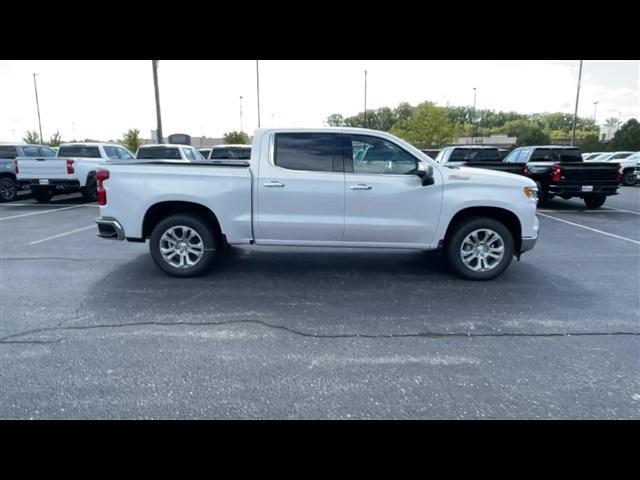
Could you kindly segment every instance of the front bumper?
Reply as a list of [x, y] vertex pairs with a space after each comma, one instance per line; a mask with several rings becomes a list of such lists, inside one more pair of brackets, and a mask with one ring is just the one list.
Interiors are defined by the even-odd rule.
[[521, 239], [521, 243], [520, 252], [518, 253], [523, 253], [527, 251], [532, 250], [536, 244], [538, 238], [537, 236], [535, 237], [524, 237]]
[[100, 217], [96, 219], [98, 230], [97, 236], [102, 238], [116, 240], [125, 240], [125, 235], [124, 230], [120, 223], [116, 219], [112, 217]]

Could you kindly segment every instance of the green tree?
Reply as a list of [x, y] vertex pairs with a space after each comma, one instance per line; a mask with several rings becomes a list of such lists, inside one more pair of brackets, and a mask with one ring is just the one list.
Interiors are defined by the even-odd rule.
[[333, 114], [328, 117], [327, 116], [326, 122], [328, 126], [335, 127], [341, 127], [345, 126], [345, 122], [344, 117], [340, 114]]
[[615, 134], [611, 143], [614, 150], [623, 151], [640, 151], [640, 124], [637, 120], [632, 118], [625, 123]]
[[501, 129], [503, 133], [509, 136], [517, 137], [516, 147], [531, 145], [542, 145], [550, 143], [550, 137], [545, 131], [533, 122], [525, 120], [511, 120], [513, 121], [506, 122]]
[[410, 120], [413, 115], [414, 111], [414, 107], [413, 107], [407, 102], [401, 102], [393, 111], [396, 122], [401, 121], [406, 121]]
[[614, 117], [611, 117], [605, 120], [605, 126], [610, 127], [614, 127], [618, 125], [619, 121], [618, 119]]
[[56, 131], [50, 138], [49, 142], [47, 142], [47, 145], [54, 147], [58, 147], [62, 142], [59, 132], [60, 131]]
[[122, 140], [120, 142], [129, 150], [135, 154], [142, 143], [142, 141], [139, 135], [141, 131], [138, 129], [129, 129], [123, 136]]
[[40, 144], [40, 138], [38, 132], [34, 130], [28, 130], [23, 137], [23, 142], [29, 144]]
[[435, 106], [434, 102], [425, 102], [414, 108], [411, 118], [408, 120], [399, 120], [391, 130], [391, 133], [399, 137], [404, 139], [418, 148], [431, 148], [432, 146], [441, 147], [453, 141], [457, 133], [455, 126], [450, 120], [448, 113], [445, 108]]
[[223, 139], [225, 144], [249, 144], [249, 136], [245, 132], [237, 131], [231, 131], [233, 132], [228, 132], [223, 135]]
[[597, 134], [590, 134], [585, 136], [582, 140], [578, 142], [580, 149], [584, 152], [597, 152], [604, 151], [602, 143], [599, 140]]

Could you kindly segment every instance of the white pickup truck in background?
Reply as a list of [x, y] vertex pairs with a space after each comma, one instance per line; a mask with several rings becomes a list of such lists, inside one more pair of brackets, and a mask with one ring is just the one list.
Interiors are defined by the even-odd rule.
[[258, 129], [255, 134], [250, 160], [215, 160], [188, 162], [173, 160], [110, 162], [97, 172], [100, 216], [97, 220], [99, 237], [140, 242], [150, 239], [150, 253], [158, 266], [171, 275], [186, 277], [204, 272], [218, 252], [227, 246], [245, 244], [290, 246], [395, 248], [429, 250], [442, 248], [453, 270], [467, 279], [484, 280], [496, 277], [508, 267], [513, 257], [533, 248], [538, 236], [538, 221], [536, 215], [537, 187], [531, 179], [507, 173], [471, 168], [451, 168], [440, 165], [411, 145], [385, 132], [352, 128], [325, 128], [321, 129]]
[[19, 181], [25, 181], [29, 183], [34, 197], [38, 202], [46, 203], [56, 194], [80, 192], [86, 201], [93, 202], [97, 200], [97, 191], [96, 172], [107, 160], [131, 160], [135, 157], [125, 148], [117, 144], [103, 143], [69, 143], [60, 145], [56, 157], [22, 158], [16, 158], [18, 172], [17, 177]]
[[153, 159], [155, 160], [160, 159], [183, 160], [187, 161], [204, 160], [204, 158], [198, 149], [195, 148], [188, 145], [170, 144], [146, 144], [140, 146], [136, 153], [136, 159]]

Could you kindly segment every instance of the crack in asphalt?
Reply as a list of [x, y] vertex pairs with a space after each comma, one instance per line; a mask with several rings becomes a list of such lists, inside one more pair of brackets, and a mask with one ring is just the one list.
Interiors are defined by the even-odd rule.
[[538, 333], [507, 333], [440, 332], [395, 333], [383, 334], [363, 334], [359, 333], [351, 334], [323, 334], [311, 333], [284, 326], [271, 324], [260, 320], [234, 320], [230, 321], [210, 322], [158, 322], [150, 321], [119, 324], [104, 324], [50, 327], [25, 331], [0, 338], [0, 344], [19, 343], [36, 343], [41, 342], [58, 343], [53, 341], [9, 341], [12, 339], [27, 335], [55, 331], [82, 330], [121, 328], [140, 326], [218, 326], [238, 324], [256, 324], [272, 329], [280, 330], [300, 336], [309, 338], [324, 339], [362, 338], [369, 339], [416, 338], [442, 338], [457, 337], [461, 338], [482, 337], [540, 337], [545, 338], [583, 336], [640, 336], [640, 332], [623, 331], [603, 332], [560, 332]]

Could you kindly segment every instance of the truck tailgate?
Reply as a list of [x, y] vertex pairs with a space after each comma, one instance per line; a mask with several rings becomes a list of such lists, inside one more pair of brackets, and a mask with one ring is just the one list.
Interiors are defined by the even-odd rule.
[[618, 164], [609, 162], [567, 162], [560, 164], [562, 169], [562, 180], [566, 182], [587, 183], [595, 183], [606, 182], [604, 183], [618, 182]]
[[19, 180], [41, 179], [61, 179], [68, 180], [76, 178], [72, 173], [68, 173], [67, 165], [67, 161], [72, 159], [53, 157], [17, 157], [18, 172], [17, 176]]

